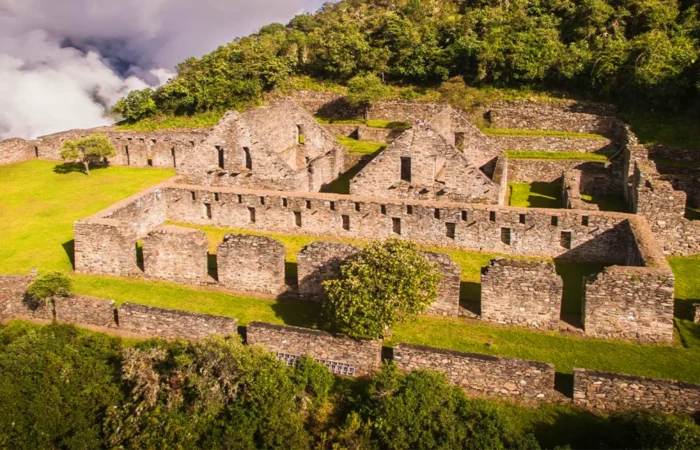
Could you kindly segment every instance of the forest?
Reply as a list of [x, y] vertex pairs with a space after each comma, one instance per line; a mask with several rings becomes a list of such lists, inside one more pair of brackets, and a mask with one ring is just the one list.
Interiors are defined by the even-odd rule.
[[700, 428], [690, 418], [640, 411], [597, 416], [568, 406], [550, 405], [537, 410], [465, 397], [464, 391], [447, 383], [443, 375], [425, 371], [403, 375], [394, 365], [387, 365], [371, 379], [334, 378], [324, 366], [303, 357], [296, 368], [288, 367], [262, 348], [243, 346], [239, 337], [216, 337], [200, 342], [133, 341], [79, 329], [68, 325], [41, 326], [15, 322], [0, 328], [0, 448], [57, 448], [86, 449], [104, 448], [311, 449], [446, 449], [467, 448], [493, 450], [555, 448], [561, 450], [576, 448], [693, 449], [700, 447]]
[[622, 104], [635, 103], [645, 108], [673, 111], [696, 109], [700, 87], [700, 2], [696, 0], [346, 0], [326, 4], [316, 13], [296, 16], [287, 25], [273, 24], [262, 27], [256, 34], [237, 39], [200, 58], [190, 58], [178, 65], [176, 76], [161, 88], [133, 92], [116, 104], [115, 111], [131, 122], [155, 115], [184, 115], [244, 108], [260, 103], [267, 92], [287, 88], [296, 77], [308, 77], [315, 83], [331, 82], [346, 85], [357, 77], [376, 76], [388, 85], [406, 87], [400, 94], [409, 99], [424, 88], [433, 88], [450, 79], [462, 79], [467, 86], [562, 91], [587, 98]]

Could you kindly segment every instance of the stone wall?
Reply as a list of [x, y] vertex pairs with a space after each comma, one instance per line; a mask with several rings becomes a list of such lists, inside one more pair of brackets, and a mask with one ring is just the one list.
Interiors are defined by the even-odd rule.
[[285, 290], [285, 267], [286, 251], [284, 245], [279, 241], [263, 236], [232, 234], [227, 234], [217, 250], [217, 271], [219, 285], [232, 289], [269, 294], [279, 294]]
[[101, 274], [117, 276], [131, 276], [138, 272], [136, 243], [138, 238], [136, 233], [127, 223], [109, 219], [89, 218], [75, 222], [74, 227], [74, 259], [76, 272], [91, 274]]
[[611, 154], [615, 153], [616, 148], [611, 139], [607, 138], [579, 138], [548, 136], [543, 136], [491, 135], [489, 138], [493, 145], [504, 151], [508, 150], [531, 151], [564, 152], [596, 153]]
[[103, 327], [111, 327], [115, 326], [115, 301], [83, 296], [73, 295], [67, 298], [61, 298], [56, 300], [54, 304], [55, 315], [56, 321], [78, 325], [81, 324], [93, 325]]
[[[418, 243], [449, 248], [534, 256], [557, 257], [564, 259], [612, 264], [624, 264], [628, 246], [624, 237], [630, 230], [621, 225], [632, 216], [625, 214], [567, 210], [532, 209], [431, 201], [385, 199], [328, 194], [308, 194], [205, 187], [172, 184], [164, 191], [168, 206], [168, 218], [175, 222], [230, 228], [372, 240], [380, 240], [393, 237], [409, 239]], [[215, 193], [219, 195], [219, 202], [211, 201], [212, 219], [204, 218], [202, 203], [214, 197]], [[505, 243], [502, 239], [504, 229], [510, 230], [511, 241]], [[260, 204], [260, 196], [266, 196], [265, 205]], [[191, 200], [193, 191], [197, 200]]]
[[501, 259], [491, 260], [487, 268], [482, 269], [481, 284], [481, 316], [483, 320], [506, 324], [521, 325], [533, 328], [558, 330], [563, 292], [563, 280], [557, 274], [554, 265], [548, 262]]
[[495, 128], [516, 129], [532, 129], [577, 132], [593, 133], [608, 136], [614, 136], [620, 126], [615, 117], [615, 110], [611, 105], [575, 102], [571, 101], [551, 102], [517, 101], [497, 103], [490, 105], [487, 116]]
[[[584, 280], [584, 296], [582, 320], [586, 334], [601, 337], [613, 337], [651, 342], [673, 342], [674, 292], [674, 277], [670, 267], [655, 242], [655, 238], [641, 218], [636, 218], [627, 222], [632, 231], [628, 235], [631, 247], [627, 255], [627, 263], [630, 267], [608, 267], [602, 272]], [[643, 265], [643, 267], [631, 267], [635, 265]]]
[[572, 169], [564, 171], [562, 187], [562, 200], [564, 207], [569, 209], [586, 210], [598, 211], [599, 209], [598, 205], [584, 201], [582, 197], [581, 187], [582, 183], [582, 172], [576, 169]]
[[477, 354], [464, 353], [415, 345], [399, 344], [394, 349], [394, 360], [398, 367], [407, 372], [421, 369], [438, 371], [445, 374], [449, 382], [463, 388], [470, 396], [505, 397], [513, 399], [546, 400], [554, 397], [554, 386], [555, 370], [554, 365], [530, 361]]
[[441, 253], [424, 252], [423, 255], [428, 260], [437, 263], [442, 274], [442, 279], [438, 286], [438, 296], [436, 301], [431, 304], [427, 312], [431, 314], [449, 316], [459, 316], [459, 308], [461, 280], [461, 267], [456, 263], [452, 259], [449, 255]]
[[298, 357], [306, 355], [327, 365], [334, 373], [353, 376], [359, 376], [370, 375], [380, 369], [381, 363], [382, 340], [357, 340], [334, 336], [326, 332], [304, 328], [269, 324], [258, 322], [252, 322], [247, 326], [246, 338], [248, 345], [261, 345], [271, 352], [277, 354], [278, 358], [290, 364]]
[[20, 313], [20, 306], [24, 301], [26, 291], [32, 279], [31, 277], [21, 276], [0, 275], [0, 321], [6, 321], [11, 319]]
[[321, 241], [316, 241], [302, 248], [297, 257], [298, 288], [299, 298], [307, 300], [321, 302], [326, 297], [322, 282], [340, 278], [341, 266], [350, 259], [359, 253], [360, 247], [354, 245]]
[[136, 332], [141, 334], [169, 339], [201, 339], [214, 335], [238, 335], [237, 319], [232, 318], [161, 308], [151, 307], [129, 303], [124, 303], [118, 308], [119, 328], [126, 330]]
[[669, 380], [639, 377], [582, 369], [574, 369], [574, 404], [585, 408], [609, 411], [632, 409], [651, 409], [669, 413], [687, 413], [692, 414], [700, 411], [700, 385]]
[[37, 142], [20, 139], [8, 139], [0, 142], [0, 165], [11, 164], [25, 161], [37, 158]]
[[399, 101], [386, 101], [384, 102], [375, 102], [369, 109], [367, 117], [368, 120], [377, 120], [403, 122], [412, 123], [419, 120], [427, 120], [431, 118], [447, 107], [444, 103], [415, 102]]
[[700, 323], [700, 304], [695, 304], [693, 305], [694, 311], [694, 323]]
[[196, 283], [204, 281], [208, 274], [208, 241], [205, 233], [200, 230], [169, 225], [164, 225], [155, 229], [143, 239], [143, 250], [144, 272], [146, 277], [180, 283]]
[[357, 132], [357, 139], [361, 141], [374, 142], [381, 142], [389, 144], [394, 141], [407, 130], [401, 129], [397, 129], [375, 128], [363, 126], [359, 126]]
[[601, 173], [601, 177], [604, 181], [610, 178], [609, 170], [606, 178], [605, 163], [577, 161], [573, 160], [520, 159], [511, 157], [509, 160], [509, 182], [524, 182], [528, 183], [537, 182], [542, 182], [549, 183], [559, 181], [562, 179], [563, 172], [575, 169], [584, 172], [592, 172]]

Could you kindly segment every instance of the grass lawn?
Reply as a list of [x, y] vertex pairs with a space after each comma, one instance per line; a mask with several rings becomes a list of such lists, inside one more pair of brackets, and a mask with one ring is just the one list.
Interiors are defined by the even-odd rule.
[[180, 129], [209, 128], [215, 126], [224, 114], [220, 112], [210, 112], [206, 113], [201, 113], [191, 116], [169, 116], [161, 115], [144, 119], [135, 123], [123, 123], [117, 126], [117, 130], [145, 131], [151, 131], [167, 129]]
[[365, 141], [359, 141], [355, 139], [349, 137], [343, 136], [336, 136], [336, 139], [347, 148], [350, 153], [354, 153], [358, 154], [369, 155], [377, 153], [383, 150], [387, 147], [386, 143], [373, 142]]
[[598, 205], [599, 210], [603, 211], [607, 211], [628, 212], [627, 204], [622, 196], [610, 195], [598, 195], [594, 196], [586, 194], [581, 194], [581, 198], [584, 202]]
[[544, 130], [518, 129], [507, 129], [489, 128], [488, 127], [480, 129], [485, 135], [500, 136], [529, 136], [552, 137], [575, 138], [598, 139], [606, 139], [605, 137], [597, 134], [573, 132], [562, 131]]
[[545, 208], [562, 208], [561, 192], [562, 188], [560, 183], [556, 182], [550, 183], [543, 183], [538, 182], [534, 183], [509, 183], [510, 195], [509, 206], [520, 207]]
[[569, 152], [557, 152], [535, 151], [527, 151], [509, 150], [505, 152], [510, 159], [535, 159], [558, 160], [575, 160], [584, 161], [605, 162], [609, 159], [607, 155], [595, 153]]
[[95, 168], [89, 176], [78, 172], [58, 173], [62, 170], [54, 171], [58, 163], [35, 160], [17, 164], [0, 166], [0, 189], [3, 193], [0, 199], [0, 273], [26, 275], [31, 268], [68, 271], [72, 269], [71, 261], [68, 255], [72, 256], [73, 222], [95, 213], [122, 199], [160, 182], [174, 175], [174, 171], [168, 170], [127, 168], [123, 167]]

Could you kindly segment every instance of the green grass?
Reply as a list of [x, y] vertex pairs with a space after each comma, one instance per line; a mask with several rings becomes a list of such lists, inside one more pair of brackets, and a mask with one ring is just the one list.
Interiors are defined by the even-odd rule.
[[621, 118], [631, 125], [641, 144], [652, 145], [665, 145], [674, 147], [700, 149], [700, 126], [698, 125], [697, 112], [688, 112], [675, 115], [649, 112], [648, 108], [643, 110], [622, 110]]
[[125, 198], [175, 175], [171, 170], [127, 168], [123, 167], [95, 168], [89, 176], [79, 172], [60, 173], [66, 167], [52, 162], [35, 160], [27, 162], [0, 167], [0, 224], [0, 273], [25, 274], [31, 269], [68, 271], [72, 269], [71, 261], [74, 221], [93, 214]]
[[610, 195], [597, 195], [581, 194], [581, 198], [584, 202], [597, 205], [600, 211], [605, 211], [628, 212], [627, 204], [622, 196]]
[[571, 160], [586, 161], [605, 162], [609, 159], [607, 155], [594, 153], [568, 152], [557, 152], [535, 151], [525, 151], [509, 150], [505, 152], [510, 159], [533, 159], [556, 160]]
[[151, 131], [169, 129], [183, 129], [206, 128], [210, 128], [217, 124], [223, 115], [221, 112], [209, 112], [207, 113], [202, 113], [191, 116], [165, 116], [161, 115], [145, 119], [135, 123], [122, 123], [117, 126], [117, 130], [144, 131]]
[[387, 144], [385, 143], [362, 141], [348, 137], [344, 136], [336, 136], [336, 139], [347, 148], [350, 153], [369, 155], [377, 153], [383, 150], [387, 147]]
[[519, 207], [548, 208], [562, 208], [561, 192], [562, 188], [561, 183], [555, 182], [553, 183], [509, 183], [510, 195], [510, 206]]
[[488, 127], [481, 130], [484, 134], [495, 136], [528, 136], [551, 137], [598, 139], [606, 139], [604, 136], [596, 134], [563, 131], [545, 130], [517, 129], [508, 129], [488, 128]]
[[366, 124], [366, 120], [357, 118], [352, 118], [342, 119], [323, 117], [316, 116], [315, 119], [318, 123], [326, 125], [328, 124], [347, 125], [361, 125]]

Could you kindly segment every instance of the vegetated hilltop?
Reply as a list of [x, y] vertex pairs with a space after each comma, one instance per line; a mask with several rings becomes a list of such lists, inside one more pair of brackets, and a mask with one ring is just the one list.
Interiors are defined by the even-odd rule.
[[[376, 74], [388, 84], [417, 87], [399, 90], [403, 98], [416, 97], [422, 88], [434, 87], [453, 77], [461, 77], [469, 86], [546, 89], [558, 89], [616, 102], [635, 101], [652, 108], [680, 109], [696, 105], [700, 88], [700, 4], [695, 0], [347, 0], [326, 4], [318, 13], [296, 16], [288, 25], [272, 24], [264, 27], [256, 34], [236, 40], [199, 59], [191, 58], [179, 65], [177, 76], [161, 88], [134, 92], [118, 103], [114, 110], [131, 122], [155, 115], [183, 115], [245, 107], [260, 102], [264, 93], [277, 89], [318, 87], [327, 82], [345, 84], [358, 75]], [[308, 76], [305, 86], [299, 86], [298, 76]]]

